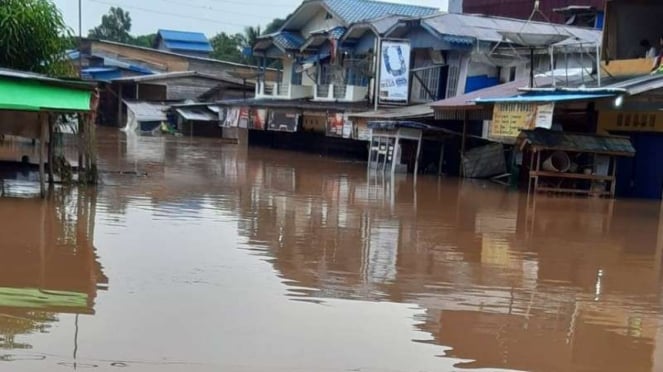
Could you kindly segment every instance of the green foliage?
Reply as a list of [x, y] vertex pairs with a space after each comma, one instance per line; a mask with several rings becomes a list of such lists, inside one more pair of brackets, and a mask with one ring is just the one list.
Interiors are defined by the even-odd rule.
[[157, 33], [151, 33], [153, 34], [141, 35], [135, 37], [131, 37], [131, 38], [128, 43], [134, 45], [143, 47], [152, 48], [157, 37]]
[[73, 67], [65, 58], [67, 43], [71, 33], [64, 20], [61, 13], [51, 0], [1, 0], [0, 5], [0, 66], [10, 68], [48, 74], [55, 76], [65, 76], [72, 75], [74, 71]]
[[131, 18], [128, 12], [119, 7], [111, 7], [108, 14], [102, 16], [101, 24], [89, 31], [88, 37], [98, 39], [113, 41], [123, 43], [127, 43], [133, 38], [129, 35], [132, 24]]
[[230, 35], [222, 32], [214, 36], [210, 41], [213, 49], [212, 58], [233, 62], [243, 62], [243, 57], [240, 48], [242, 44], [242, 40], [243, 36], [240, 34]]
[[273, 33], [277, 31], [282, 27], [285, 22], [286, 19], [280, 18], [276, 18], [270, 22], [265, 28], [264, 30], [264, 34], [269, 34]]

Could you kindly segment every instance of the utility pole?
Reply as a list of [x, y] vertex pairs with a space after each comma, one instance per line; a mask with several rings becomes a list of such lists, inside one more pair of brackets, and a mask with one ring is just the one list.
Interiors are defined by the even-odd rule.
[[79, 78], [82, 78], [82, 0], [78, 0], [78, 11], [79, 15], [78, 24], [79, 37], [78, 44], [78, 50], [79, 56], [78, 60], [79, 68]]

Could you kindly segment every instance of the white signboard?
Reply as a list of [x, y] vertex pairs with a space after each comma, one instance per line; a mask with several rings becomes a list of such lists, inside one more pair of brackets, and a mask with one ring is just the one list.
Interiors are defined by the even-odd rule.
[[406, 41], [383, 41], [381, 48], [380, 82], [379, 97], [381, 101], [407, 103], [409, 95], [409, 73], [410, 51], [410, 44]]
[[541, 104], [537, 106], [535, 124], [537, 128], [541, 128], [550, 129], [552, 128], [554, 108], [554, 103], [547, 104]]

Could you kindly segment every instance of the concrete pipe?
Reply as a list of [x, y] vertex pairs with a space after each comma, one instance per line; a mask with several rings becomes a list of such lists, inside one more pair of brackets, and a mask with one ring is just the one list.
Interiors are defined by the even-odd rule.
[[561, 173], [568, 172], [571, 166], [571, 161], [569, 157], [566, 152], [560, 151], [555, 151], [543, 162], [542, 166], [544, 170], [552, 172], [557, 172]]

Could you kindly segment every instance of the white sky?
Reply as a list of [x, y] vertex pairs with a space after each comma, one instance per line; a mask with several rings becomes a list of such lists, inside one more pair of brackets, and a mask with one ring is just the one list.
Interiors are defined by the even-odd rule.
[[[265, 25], [274, 18], [279, 17], [283, 18], [296, 8], [302, 2], [298, 0], [144, 0], [140, 1], [132, 0], [81, 0], [83, 9], [83, 34], [87, 35], [88, 30], [99, 24], [103, 14], [107, 13], [110, 6], [119, 6], [130, 13], [132, 20], [132, 34], [136, 35], [156, 32], [160, 28], [203, 32], [210, 37], [221, 31], [233, 33], [242, 31], [245, 26], [252, 25]], [[78, 0], [53, 0], [63, 13], [66, 23], [78, 34]], [[436, 7], [446, 10], [448, 0], [388, 0], [393, 2]]]

